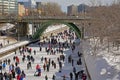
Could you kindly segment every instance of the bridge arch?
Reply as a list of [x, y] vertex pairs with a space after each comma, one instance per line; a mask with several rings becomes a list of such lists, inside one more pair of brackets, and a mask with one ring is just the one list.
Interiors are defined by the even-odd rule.
[[53, 21], [49, 21], [42, 23], [42, 24], [36, 31], [32, 37], [34, 39], [38, 39], [43, 33], [47, 28], [49, 26], [55, 23], [57, 23], [64, 24], [72, 29], [80, 39], [81, 37], [81, 31], [75, 24], [71, 22], [67, 22], [59, 21], [51, 20]]

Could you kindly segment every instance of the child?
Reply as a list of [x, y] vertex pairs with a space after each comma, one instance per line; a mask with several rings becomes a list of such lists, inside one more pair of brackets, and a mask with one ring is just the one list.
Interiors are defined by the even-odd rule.
[[45, 80], [48, 80], [47, 74], [45, 77]]

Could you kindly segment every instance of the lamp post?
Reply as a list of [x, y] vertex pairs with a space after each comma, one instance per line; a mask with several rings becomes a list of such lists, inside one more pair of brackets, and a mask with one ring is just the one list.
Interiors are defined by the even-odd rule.
[[19, 41], [19, 23], [16, 22], [15, 24], [17, 28], [16, 31], [17, 33], [16, 38], [17, 36], [17, 41]]
[[83, 12], [84, 22], [82, 24], [82, 30], [81, 28], [82, 32], [81, 30], [82, 33], [81, 36], [83, 40], [85, 36], [85, 28], [86, 24], [85, 26], [86, 20], [85, 22], [86, 14], [85, 5], [83, 6], [84, 8]]
[[19, 23], [17, 23], [17, 25], [18, 31], [17, 29], [18, 35], [18, 42], [20, 40], [19, 37]]
[[81, 34], [81, 38], [84, 39], [84, 28], [85, 26], [83, 22], [82, 25]]

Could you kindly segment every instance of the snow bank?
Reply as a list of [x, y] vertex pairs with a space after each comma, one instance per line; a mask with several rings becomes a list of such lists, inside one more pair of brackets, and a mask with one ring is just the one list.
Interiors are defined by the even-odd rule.
[[[91, 55], [92, 53], [91, 48], [91, 44], [87, 41], [83, 41], [82, 43], [82, 47], [85, 59], [88, 69], [89, 72], [92, 80], [120, 80], [120, 64], [119, 66], [120, 62], [120, 55], [116, 55], [111, 52], [109, 52], [109, 54], [107, 49], [102, 50], [98, 50], [97, 53], [100, 55]], [[119, 51], [116, 52], [119, 53], [120, 53], [120, 49]], [[111, 51], [115, 52], [112, 50], [111, 50]]]

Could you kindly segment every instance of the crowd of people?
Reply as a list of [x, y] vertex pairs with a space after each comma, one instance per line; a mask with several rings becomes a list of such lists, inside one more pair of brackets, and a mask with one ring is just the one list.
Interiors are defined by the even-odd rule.
[[0, 48], [1, 48], [6, 45], [9, 45], [10, 41], [9, 40], [5, 41], [7, 40], [3, 40], [0, 44]]
[[[82, 55], [78, 49], [77, 49], [74, 41], [73, 40], [78, 37], [76, 37], [74, 32], [69, 30], [64, 30], [66, 31], [56, 34], [58, 35], [53, 35], [48, 38], [44, 38], [43, 41], [41, 41], [36, 44], [39, 48], [39, 50], [36, 50], [31, 47], [28, 46], [20, 47], [17, 52], [16, 50], [14, 53], [14, 55], [12, 59], [6, 59], [1, 61], [0, 64], [0, 80], [14, 80], [12, 79], [19, 80], [24, 80], [26, 78], [26, 74], [24, 70], [20, 68], [22, 67], [18, 65], [22, 64], [20, 63], [26, 63], [27, 68], [25, 69], [30, 70], [34, 68], [36, 69], [33, 75], [36, 76], [42, 76], [42, 73], [45, 72], [50, 72], [51, 67], [52, 68], [56, 69], [58, 65], [58, 69], [59, 67], [58, 73], [61, 73], [62, 76], [59, 76], [64, 80], [76, 80], [80, 79], [85, 80], [87, 79], [87, 74], [86, 76], [85, 70], [77, 70], [75, 65], [80, 66], [82, 65], [82, 59], [81, 61]], [[34, 64], [36, 60], [35, 57], [36, 55], [41, 53], [43, 50], [44, 52], [43, 47], [45, 47], [45, 53], [48, 55], [60, 55], [55, 59], [54, 60], [48, 57], [44, 56], [41, 55], [40, 62], [36, 64], [36, 67], [33, 67], [32, 64]], [[69, 72], [69, 75], [67, 76], [63, 73], [63, 69], [64, 65], [62, 65], [66, 62], [68, 64], [72, 64], [70, 65], [74, 68]], [[69, 56], [65, 56], [65, 55], [64, 51], [69, 49], [70, 51], [71, 49], [71, 53], [67, 54]], [[53, 74], [52, 79], [53, 80], [57, 80], [56, 74]], [[45, 77], [45, 80], [49, 80], [49, 78], [47, 74], [43, 77]], [[78, 60], [74, 59], [73, 55], [76, 55], [77, 53], [77, 59]], [[6, 69], [7, 67], [5, 66], [9, 66], [8, 69]], [[43, 65], [40, 65], [41, 62]], [[21, 60], [20, 58], [21, 55]], [[62, 42], [61, 40], [62, 38]], [[19, 57], [18, 55], [19, 53]], [[7, 71], [8, 70], [10, 71]]]

